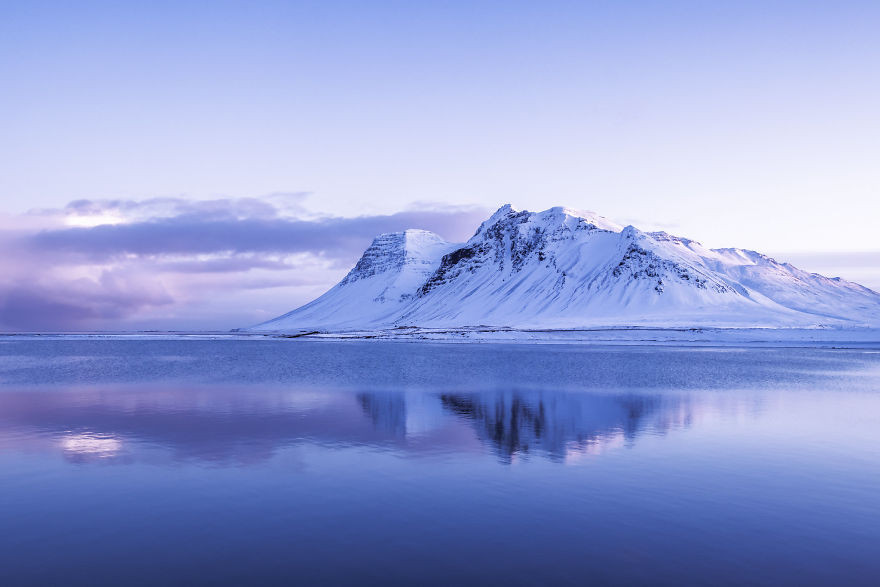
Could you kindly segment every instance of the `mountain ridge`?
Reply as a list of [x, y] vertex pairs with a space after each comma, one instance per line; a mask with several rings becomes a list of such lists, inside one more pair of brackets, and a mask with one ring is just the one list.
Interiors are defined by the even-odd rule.
[[709, 249], [694, 240], [660, 231], [646, 233], [631, 225], [623, 227], [593, 212], [556, 207], [540, 212], [517, 210], [507, 203], [489, 217], [466, 243], [450, 243], [431, 232], [413, 229], [378, 236], [346, 277], [322, 296], [300, 308], [249, 329], [254, 331], [383, 329], [406, 326], [429, 327], [470, 327], [478, 325], [519, 328], [574, 328], [596, 326], [710, 326], [765, 327], [861, 326], [880, 324], [880, 294], [857, 284], [804, 271], [751, 250], [733, 248]]

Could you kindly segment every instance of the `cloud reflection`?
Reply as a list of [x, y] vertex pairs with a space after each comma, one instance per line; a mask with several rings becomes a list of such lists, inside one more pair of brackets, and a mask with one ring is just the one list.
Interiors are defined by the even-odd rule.
[[60, 444], [65, 457], [74, 461], [86, 461], [101, 460], [118, 456], [123, 448], [123, 441], [108, 434], [78, 433], [66, 435], [61, 438]]

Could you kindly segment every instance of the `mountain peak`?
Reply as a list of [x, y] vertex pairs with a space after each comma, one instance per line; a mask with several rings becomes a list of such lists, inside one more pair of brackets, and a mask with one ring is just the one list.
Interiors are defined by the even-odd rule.
[[342, 285], [379, 274], [391, 271], [399, 272], [405, 265], [433, 264], [439, 253], [444, 253], [450, 249], [451, 245], [437, 234], [426, 230], [416, 229], [408, 229], [403, 231], [386, 233], [377, 236], [365, 251], [356, 265], [343, 280]]
[[510, 203], [506, 203], [497, 209], [495, 213], [490, 218], [500, 215], [505, 215], [510, 212], [517, 212], [520, 210], [515, 209]]
[[549, 230], [554, 230], [564, 227], [570, 230], [575, 230], [579, 226], [583, 228], [594, 228], [614, 232], [620, 232], [623, 228], [616, 223], [604, 217], [593, 212], [558, 206], [539, 212], [531, 212], [527, 210], [518, 210], [508, 203], [498, 209], [485, 221], [479, 227], [472, 239], [481, 238], [491, 229], [500, 223], [510, 223], [517, 225], [528, 225], [542, 231]]
[[430, 239], [443, 239], [438, 235], [430, 231], [422, 229], [415, 229], [411, 228], [406, 230], [383, 233], [373, 238], [373, 243], [382, 242], [397, 242], [403, 245], [415, 239], [427, 238]]
[[542, 217], [554, 217], [563, 216], [585, 221], [589, 224], [601, 229], [619, 233], [624, 227], [592, 211], [586, 210], [582, 210], [566, 207], [556, 206], [537, 214]]

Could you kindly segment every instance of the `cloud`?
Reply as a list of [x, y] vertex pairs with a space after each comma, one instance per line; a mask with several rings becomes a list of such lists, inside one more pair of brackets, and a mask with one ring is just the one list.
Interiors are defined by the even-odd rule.
[[183, 198], [159, 198], [143, 200], [76, 200], [59, 209], [32, 210], [20, 218], [6, 217], [0, 228], [0, 241], [7, 255], [0, 262], [0, 330], [49, 330], [124, 329], [136, 324], [148, 327], [185, 329], [199, 327], [223, 329], [258, 321], [287, 311], [329, 288], [351, 267], [377, 234], [413, 228], [428, 229], [452, 240], [466, 240], [487, 214], [487, 210], [420, 203], [396, 214], [349, 217], [320, 216], [304, 210], [305, 193], [274, 194], [261, 198], [234, 198], [194, 201]]
[[295, 269], [295, 265], [287, 261], [263, 258], [258, 256], [236, 256], [232, 257], [200, 260], [196, 259], [158, 262], [150, 266], [158, 272], [185, 273], [218, 273], [243, 272], [255, 269], [261, 269], [283, 271]]
[[353, 218], [329, 218], [305, 220], [272, 217], [244, 218], [239, 219], [220, 217], [210, 212], [204, 216], [191, 212], [176, 216], [139, 222], [45, 230], [27, 237], [27, 247], [48, 254], [77, 254], [96, 261], [112, 259], [124, 255], [166, 255], [222, 253], [294, 253], [307, 252], [332, 256], [349, 256], [360, 253], [377, 234], [420, 227], [441, 234], [452, 234], [461, 239], [463, 225], [476, 226], [484, 214], [471, 211], [413, 211], [381, 216], [364, 216]]
[[0, 302], [0, 324], [9, 329], [28, 331], [35, 330], [39, 331], [50, 330], [68, 330], [76, 327], [76, 325], [97, 317], [94, 309], [84, 305], [51, 298], [38, 291], [34, 291], [24, 287], [19, 287], [3, 292], [3, 296]]
[[198, 200], [176, 197], [153, 198], [142, 200], [110, 199], [81, 199], [70, 202], [63, 209], [35, 209], [28, 212], [28, 216], [61, 217], [66, 218], [117, 215], [131, 220], [181, 216], [197, 216], [204, 219], [213, 218], [269, 218], [287, 214], [304, 214], [306, 209], [302, 205], [308, 194], [304, 192], [278, 193], [259, 198], [252, 197], [240, 198], [223, 198], [208, 200]]
[[0, 324], [9, 329], [29, 331], [47, 331], [87, 329], [92, 323], [123, 318], [146, 307], [168, 305], [174, 301], [161, 283], [129, 275], [119, 275], [112, 271], [105, 271], [98, 280], [85, 279], [22, 281], [0, 287]]

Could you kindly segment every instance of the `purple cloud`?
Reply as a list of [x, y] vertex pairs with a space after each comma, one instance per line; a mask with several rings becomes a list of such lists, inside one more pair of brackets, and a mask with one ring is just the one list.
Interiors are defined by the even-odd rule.
[[87, 329], [93, 323], [123, 318], [143, 308], [161, 306], [173, 303], [173, 299], [160, 287], [139, 287], [130, 281], [110, 278], [105, 274], [104, 278], [96, 282], [82, 279], [66, 282], [59, 282], [56, 287], [43, 284], [23, 283], [0, 289], [0, 323], [4, 328], [22, 331], [50, 331]]
[[238, 256], [233, 257], [203, 260], [159, 261], [149, 267], [158, 272], [181, 273], [224, 273], [243, 272], [258, 269], [281, 271], [296, 269], [295, 265], [285, 261], [268, 259], [257, 256]]
[[2, 299], [0, 299], [0, 324], [8, 329], [28, 331], [65, 330], [75, 329], [78, 324], [83, 324], [97, 317], [95, 310], [91, 307], [46, 297], [42, 292], [30, 290], [29, 288], [21, 287], [2, 292]]
[[90, 227], [46, 230], [27, 237], [26, 246], [46, 254], [56, 253], [82, 255], [92, 260], [106, 260], [122, 255], [151, 255], [224, 253], [295, 253], [306, 252], [334, 257], [349, 257], [361, 253], [377, 234], [410, 228], [421, 228], [460, 239], [475, 227], [485, 215], [483, 211], [439, 211], [403, 212], [391, 215], [305, 220], [278, 218], [217, 219], [213, 217], [204, 218], [194, 213], [140, 222]]
[[192, 215], [205, 219], [266, 218], [276, 217], [284, 213], [303, 213], [302, 201], [309, 195], [305, 193], [280, 193], [261, 198], [225, 198], [210, 200], [193, 200], [169, 197], [140, 200], [107, 199], [97, 200], [81, 199], [70, 202], [62, 209], [33, 209], [28, 215], [39, 216], [78, 216], [115, 214], [129, 218], [145, 218], [168, 217]]

